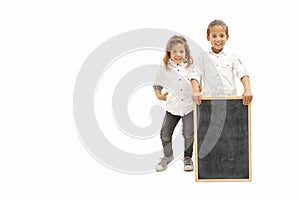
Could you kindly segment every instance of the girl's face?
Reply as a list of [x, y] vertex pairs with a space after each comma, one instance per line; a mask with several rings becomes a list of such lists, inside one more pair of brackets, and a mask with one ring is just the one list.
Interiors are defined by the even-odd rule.
[[226, 31], [225, 27], [218, 25], [217, 26], [213, 26], [210, 30], [210, 35], [207, 36], [207, 40], [211, 42], [213, 52], [218, 53], [220, 53], [225, 45], [229, 37], [226, 33]]
[[171, 60], [177, 64], [179, 64], [184, 61], [186, 56], [186, 52], [185, 49], [184, 44], [178, 43], [176, 43], [172, 48], [170, 52], [170, 56]]

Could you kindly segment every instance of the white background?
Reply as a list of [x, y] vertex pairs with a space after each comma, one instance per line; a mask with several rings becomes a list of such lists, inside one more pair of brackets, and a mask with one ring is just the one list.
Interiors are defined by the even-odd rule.
[[[299, 66], [299, 13], [296, 1], [231, 1], [175, 1], [114, 1], [12, 1], [0, 2], [0, 86], [1, 90], [0, 119], [0, 199], [176, 199], [186, 198], [203, 199], [274, 199], [299, 199], [300, 166], [299, 161], [299, 108], [297, 99], [299, 90], [296, 70]], [[251, 75], [251, 84], [254, 97], [252, 106], [253, 178], [252, 183], [194, 183], [194, 173], [183, 173], [181, 161], [176, 162], [166, 172], [143, 175], [132, 175], [119, 173], [99, 164], [84, 148], [78, 136], [74, 122], [72, 109], [74, 84], [83, 62], [93, 50], [106, 40], [123, 32], [141, 28], [162, 28], [176, 31], [186, 35], [207, 49], [209, 45], [205, 38], [206, 26], [214, 19], [222, 19], [228, 24], [230, 37], [227, 45], [239, 55]]]

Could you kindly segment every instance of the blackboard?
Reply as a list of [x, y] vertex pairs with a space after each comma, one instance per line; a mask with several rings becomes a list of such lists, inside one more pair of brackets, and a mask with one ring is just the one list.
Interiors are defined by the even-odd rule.
[[196, 106], [194, 113], [195, 145], [196, 153], [195, 157], [196, 167], [196, 182], [207, 181], [251, 181], [251, 110], [250, 105], [242, 105], [242, 97], [231, 97], [229, 98], [203, 98], [202, 103]]

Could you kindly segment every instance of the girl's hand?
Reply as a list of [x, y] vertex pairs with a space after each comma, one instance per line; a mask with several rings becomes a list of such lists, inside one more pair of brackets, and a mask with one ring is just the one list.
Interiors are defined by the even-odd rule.
[[166, 98], [168, 94], [168, 92], [167, 92], [163, 94], [161, 94], [158, 96], [157, 96], [159, 100], [167, 101], [166, 100]]
[[243, 98], [243, 104], [246, 105], [250, 104], [253, 98], [252, 92], [248, 90], [245, 90], [242, 96]]

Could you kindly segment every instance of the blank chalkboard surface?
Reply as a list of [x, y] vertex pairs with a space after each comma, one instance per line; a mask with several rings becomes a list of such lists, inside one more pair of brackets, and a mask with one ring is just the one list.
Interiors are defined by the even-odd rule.
[[195, 111], [194, 110], [196, 141], [195, 139], [196, 153], [195, 159], [196, 161], [196, 181], [251, 181], [251, 124], [250, 105], [246, 106], [242, 104], [242, 97], [231, 97], [229, 98], [203, 98], [201, 105], [197, 105]]

